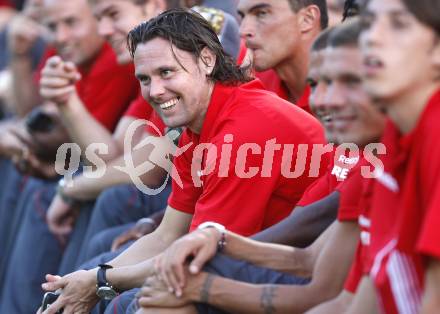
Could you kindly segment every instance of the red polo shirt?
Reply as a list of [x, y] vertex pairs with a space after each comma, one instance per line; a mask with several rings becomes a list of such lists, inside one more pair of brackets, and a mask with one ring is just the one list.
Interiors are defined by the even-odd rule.
[[[248, 236], [256, 233], [274, 224], [289, 215], [304, 191], [316, 178], [309, 175], [311, 148], [306, 155], [305, 170], [298, 178], [286, 178], [287, 171], [295, 169], [297, 150], [286, 149], [283, 144], [293, 144], [296, 148], [299, 143], [308, 145], [323, 144], [325, 140], [322, 127], [317, 120], [295, 106], [264, 90], [257, 79], [238, 87], [234, 87], [217, 84], [214, 89], [202, 129], [200, 134], [196, 134], [187, 129], [181, 137], [180, 148], [189, 143], [194, 143], [185, 153], [174, 159], [177, 171], [183, 181], [183, 189], [173, 180], [172, 194], [169, 199], [169, 205], [176, 209], [193, 215], [191, 231], [204, 221], [215, 221], [225, 225], [229, 230]], [[209, 152], [197, 153], [194, 147], [201, 143], [211, 143], [215, 148]], [[282, 146], [279, 150], [275, 150], [273, 154], [265, 153], [267, 142], [276, 142]], [[202, 169], [210, 169], [213, 171], [198, 171], [190, 165], [202, 163]], [[324, 156], [318, 172], [322, 172], [328, 166]], [[194, 183], [193, 178], [200, 183], [197, 187]], [[283, 154], [286, 157], [282, 168]], [[243, 172], [248, 177], [243, 179]], [[223, 146], [227, 141], [229, 146]], [[224, 155], [231, 157], [223, 159]]]
[[[271, 69], [263, 72], [256, 72], [255, 75], [259, 80], [261, 80], [265, 88], [266, 89], [275, 93], [280, 97], [284, 99], [289, 101], [289, 93], [287, 88], [281, 80], [278, 75], [274, 70]], [[306, 89], [303, 92], [302, 96], [294, 102], [300, 108], [311, 114], [311, 110], [309, 104], [309, 99], [311, 91], [310, 86], [307, 85]]]
[[[94, 117], [98, 121], [108, 129], [112, 131], [127, 108], [132, 100], [136, 98], [139, 89], [137, 80], [133, 74], [134, 70], [133, 64], [121, 65], [117, 64], [116, 55], [112, 49], [108, 44], [104, 44], [100, 52], [95, 59], [94, 63], [90, 68], [86, 69], [79, 67], [78, 69], [82, 76], [80, 81], [77, 82], [76, 87], [78, 95], [88, 110]], [[46, 53], [44, 58], [40, 65], [39, 70], [41, 70], [49, 57], [56, 55], [56, 51], [50, 47]], [[39, 72], [37, 72], [36, 79], [38, 83], [40, 77]]]
[[439, 226], [440, 218], [440, 184], [439, 180], [440, 172], [440, 139], [438, 135], [440, 131], [438, 120], [440, 116], [440, 91], [437, 91], [430, 99], [417, 125], [411, 133], [397, 138], [399, 144], [400, 162], [400, 171], [396, 177], [398, 201], [395, 206], [399, 208], [394, 236], [381, 251], [383, 257], [381, 262], [377, 255], [375, 261], [377, 268], [374, 273], [375, 279], [384, 309], [389, 313], [396, 313], [404, 311], [408, 313], [417, 313], [420, 309], [420, 305], [426, 268], [426, 256], [440, 260], [440, 245], [438, 241], [440, 234]]

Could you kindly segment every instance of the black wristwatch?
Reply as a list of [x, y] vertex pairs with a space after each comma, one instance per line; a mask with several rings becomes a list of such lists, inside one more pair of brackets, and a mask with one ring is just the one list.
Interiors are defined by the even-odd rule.
[[99, 267], [97, 274], [97, 289], [96, 293], [100, 299], [107, 300], [111, 300], [116, 297], [118, 293], [115, 288], [110, 285], [106, 278], [106, 270], [109, 269], [114, 268], [110, 265], [106, 264], [100, 264]]

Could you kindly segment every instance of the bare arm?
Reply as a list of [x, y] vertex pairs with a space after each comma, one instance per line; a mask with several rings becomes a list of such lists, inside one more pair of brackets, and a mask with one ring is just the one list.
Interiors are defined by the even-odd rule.
[[41, 99], [38, 92], [38, 87], [35, 83], [33, 74], [31, 52], [32, 47], [41, 32], [42, 26], [37, 23], [23, 14], [17, 14], [12, 20], [8, 29], [8, 47], [11, 55], [10, 64], [10, 68], [12, 76], [12, 103], [17, 114], [21, 117], [23, 117], [40, 103]]
[[337, 297], [333, 299], [323, 303], [317, 306], [306, 312], [306, 314], [338, 314], [343, 313], [347, 311], [352, 302], [354, 297], [352, 293], [345, 290], [343, 290]]
[[[152, 275], [154, 270], [153, 267], [154, 259], [151, 259], [160, 253], [175, 240], [188, 231], [192, 217], [191, 215], [183, 213], [168, 207], [163, 220], [158, 228], [152, 233], [141, 238], [115, 259], [108, 263], [115, 268], [107, 270], [106, 277], [109, 283], [121, 290], [132, 289], [130, 288], [140, 287], [147, 277]], [[97, 272], [97, 268], [88, 271], [82, 270], [66, 275], [61, 278], [50, 275], [46, 275], [47, 282], [41, 287], [48, 291], [54, 291], [62, 288], [61, 296], [51, 306], [47, 313], [56, 313], [59, 309], [63, 308], [68, 312], [75, 309], [75, 312], [88, 313], [99, 300], [96, 294]]]
[[[312, 280], [309, 284], [301, 286], [275, 285], [253, 285], [223, 278], [215, 277], [208, 292], [205, 291], [191, 301], [202, 302], [201, 296], [208, 294], [208, 303], [229, 312], [238, 313], [301, 313], [324, 301], [336, 296], [341, 290], [354, 254], [358, 237], [358, 228], [356, 222], [344, 223], [337, 222], [335, 228], [318, 258], [316, 265], [313, 272]], [[203, 291], [207, 285], [205, 280], [198, 291]]]
[[[132, 184], [133, 182], [129, 175], [116, 167], [121, 167], [125, 166], [124, 156], [121, 156], [107, 163], [103, 176], [98, 179], [85, 176], [84, 174], [74, 177], [72, 186], [67, 186], [64, 190], [64, 194], [75, 199], [82, 200], [93, 200], [106, 188], [120, 184]], [[140, 177], [143, 183], [150, 188], [158, 187], [162, 184], [168, 171], [159, 167], [154, 167]], [[132, 158], [134, 166], [136, 167], [148, 160], [153, 147], [148, 145], [133, 151], [129, 153], [132, 155], [127, 158]], [[144, 136], [149, 136], [145, 132]]]
[[121, 254], [109, 263], [116, 268], [108, 271], [108, 280], [116, 286], [122, 289], [127, 289], [141, 286], [147, 276], [152, 275], [153, 267], [151, 258], [157, 255], [167, 248], [171, 243], [183, 235], [188, 232], [192, 216], [181, 212], [169, 207], [167, 207], [163, 220], [157, 229], [152, 233], [144, 236], [137, 241]]
[[421, 314], [431, 314], [438, 313], [440, 306], [440, 261], [436, 259], [431, 259], [429, 262], [428, 267], [425, 278], [425, 291], [422, 300], [422, 307]]
[[224, 253], [234, 258], [247, 261], [259, 266], [273, 269], [279, 271], [290, 273], [298, 276], [311, 277], [317, 258], [326, 244], [331, 238], [336, 230], [336, 225], [332, 224], [312, 245], [305, 249], [297, 248], [276, 244], [260, 242], [233, 234], [228, 234], [227, 239], [227, 245]]
[[284, 244], [296, 247], [306, 247], [315, 241], [326, 228], [335, 220], [338, 206], [339, 204], [339, 192], [334, 192], [320, 201], [319, 201], [304, 207], [296, 207], [293, 211], [291, 215], [272, 227], [268, 228], [253, 236], [252, 238], [259, 241]]
[[378, 314], [380, 313], [378, 305], [378, 302], [375, 289], [372, 281], [370, 277], [364, 276], [360, 284], [353, 300], [350, 307], [345, 313], [348, 314]]
[[[118, 124], [114, 134], [113, 134], [97, 121], [88, 111], [76, 93], [76, 92], [70, 97], [68, 102], [64, 105], [59, 106], [60, 111], [63, 122], [71, 138], [80, 146], [83, 152], [91, 143], [104, 143], [108, 149], [108, 154], [103, 154], [99, 156], [105, 161], [110, 161], [123, 154], [123, 141], [126, 130], [135, 119], [131, 117], [122, 117]], [[133, 143], [137, 143], [140, 139], [138, 138], [133, 139]]]

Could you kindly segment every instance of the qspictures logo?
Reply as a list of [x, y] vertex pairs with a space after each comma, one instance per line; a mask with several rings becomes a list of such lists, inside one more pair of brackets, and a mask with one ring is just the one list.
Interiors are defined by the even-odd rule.
[[[196, 145], [192, 142], [187, 143], [180, 148], [176, 143], [180, 135], [180, 130], [170, 129], [165, 135], [151, 121], [143, 120], [135, 120], [129, 125], [124, 138], [124, 153], [123, 158], [125, 165], [121, 166], [113, 166], [116, 170], [126, 173], [137, 188], [144, 193], [150, 195], [156, 195], [163, 191], [171, 177], [182, 189], [188, 180], [182, 180], [179, 170], [174, 163], [175, 158], [180, 156], [188, 151], [186, 157], [190, 157], [190, 172], [192, 184], [196, 187], [201, 187], [206, 177], [213, 175], [223, 178], [234, 176], [244, 180], [253, 178], [257, 176], [268, 177], [279, 175], [289, 179], [293, 179], [306, 175], [310, 177], [318, 177], [321, 172], [322, 159], [325, 154], [334, 152], [334, 159], [331, 174], [342, 180], [346, 178], [349, 170], [357, 164], [360, 154], [360, 150], [354, 143], [344, 143], [336, 147], [332, 144], [278, 144], [276, 138], [268, 139], [263, 145], [256, 143], [235, 143], [233, 134], [224, 134], [222, 143], [200, 143]], [[103, 177], [106, 173], [108, 166], [101, 157], [109, 152], [108, 146], [103, 143], [94, 143], [90, 145], [82, 152], [80, 146], [74, 143], [65, 143], [58, 148], [56, 159], [55, 170], [65, 178], [66, 184], [70, 185], [74, 184], [73, 177], [80, 167], [82, 158], [88, 160], [82, 171], [83, 175], [89, 178], [98, 179]], [[377, 156], [386, 153], [386, 147], [380, 143], [372, 143], [362, 149], [362, 155], [370, 165], [361, 167], [362, 176], [366, 178], [374, 178], [383, 168], [383, 164]], [[166, 178], [160, 187], [151, 188], [144, 184], [141, 178], [157, 167], [167, 172]], [[137, 143], [133, 143], [137, 130], [147, 127], [154, 135], [147, 136]], [[135, 162], [133, 155], [137, 151], [148, 147], [150, 153], [140, 162]]]

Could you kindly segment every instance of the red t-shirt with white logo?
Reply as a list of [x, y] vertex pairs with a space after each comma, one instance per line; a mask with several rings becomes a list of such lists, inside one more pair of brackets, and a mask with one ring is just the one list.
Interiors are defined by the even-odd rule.
[[[371, 226], [370, 214], [373, 190], [375, 182], [373, 179], [367, 178], [362, 176], [360, 171], [356, 171], [356, 176], [350, 183], [350, 187], [345, 191], [354, 195], [348, 196], [353, 200], [357, 197], [358, 199], [356, 207], [357, 207], [358, 216], [357, 218], [360, 231], [358, 244], [352, 265], [344, 286], [344, 289], [352, 293], [355, 293], [363, 275], [369, 272], [367, 262], [369, 251], [371, 238], [371, 234], [370, 230]], [[351, 216], [349, 217], [354, 217], [354, 209]]]
[[440, 90], [430, 99], [417, 125], [410, 134], [396, 137], [399, 148], [400, 165], [399, 170], [396, 174], [397, 190], [398, 200], [394, 205], [399, 208], [395, 221], [394, 236], [384, 247], [381, 252], [383, 256], [376, 256], [374, 273], [372, 270], [384, 310], [388, 313], [419, 313], [426, 268], [426, 257], [440, 259], [440, 245], [438, 240], [440, 236], [439, 224], [440, 220], [440, 150], [440, 139], [438, 135], [440, 131], [438, 120], [440, 116]]
[[[181, 136], [179, 148], [192, 143], [191, 147], [184, 153], [174, 159], [175, 166], [183, 184], [183, 188], [173, 179], [172, 193], [169, 199], [169, 205], [177, 210], [193, 215], [191, 230], [206, 221], [215, 221], [224, 225], [230, 230], [246, 236], [254, 234], [278, 222], [289, 215], [307, 187], [320, 175], [325, 172], [328, 162], [325, 157], [315, 165], [310, 165], [312, 144], [324, 145], [325, 141], [322, 127], [316, 119], [290, 103], [263, 89], [258, 79], [236, 87], [216, 84], [211, 99], [200, 135], [188, 129]], [[194, 147], [201, 143], [211, 143], [204, 146], [211, 146], [210, 151]], [[304, 156], [297, 163], [296, 159], [299, 155]]]
[[335, 149], [330, 155], [330, 161], [328, 169], [325, 174], [310, 185], [301, 198], [297, 205], [303, 207], [318, 201], [329, 195], [334, 191], [349, 177], [350, 170], [355, 167], [359, 160], [359, 154], [356, 156], [346, 157], [348, 155]]

